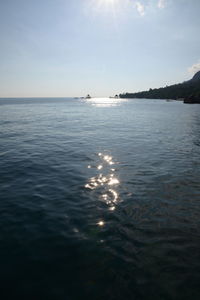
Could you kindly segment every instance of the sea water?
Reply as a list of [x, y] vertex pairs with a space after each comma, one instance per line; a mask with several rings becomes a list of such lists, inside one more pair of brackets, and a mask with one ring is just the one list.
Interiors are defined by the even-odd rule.
[[97, 98], [87, 99], [48, 98], [22, 99], [0, 99], [0, 267], [1, 299], [44, 299], [67, 300], [89, 299], [94, 300], [145, 299], [199, 299], [200, 295], [200, 158], [200, 105], [187, 105], [177, 101]]

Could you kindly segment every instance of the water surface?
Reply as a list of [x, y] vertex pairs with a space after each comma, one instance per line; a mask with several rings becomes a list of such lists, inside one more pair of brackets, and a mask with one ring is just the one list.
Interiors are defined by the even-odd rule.
[[52, 299], [65, 300], [88, 299], [139, 299], [200, 299], [200, 264], [200, 183], [200, 105], [185, 105], [181, 102], [157, 100], [95, 99], [85, 100], [54, 98], [36, 99], [0, 99], [0, 184], [0, 227], [0, 259], [1, 299]]

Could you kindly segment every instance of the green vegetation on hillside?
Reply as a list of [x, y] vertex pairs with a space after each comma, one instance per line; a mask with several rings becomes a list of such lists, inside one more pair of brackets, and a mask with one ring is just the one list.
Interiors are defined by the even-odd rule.
[[191, 80], [182, 83], [164, 87], [156, 89], [149, 89], [149, 91], [145, 91], [134, 93], [130, 93], [120, 94], [120, 98], [138, 98], [159, 99], [184, 99], [184, 101], [188, 103], [193, 102], [200, 103], [200, 71], [198, 71]]

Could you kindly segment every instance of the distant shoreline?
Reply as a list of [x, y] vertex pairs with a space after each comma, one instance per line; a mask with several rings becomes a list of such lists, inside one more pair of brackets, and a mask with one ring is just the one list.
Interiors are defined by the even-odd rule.
[[151, 89], [151, 88], [147, 91], [143, 91], [135, 93], [128, 93], [120, 94], [119, 97], [122, 98], [130, 98], [135, 99], [133, 98], [154, 99], [168, 99], [181, 101], [182, 99], [184, 103], [189, 103], [187, 104], [194, 103], [200, 103], [200, 71], [198, 71], [193, 77], [193, 78], [185, 82], [168, 86], [159, 88]]

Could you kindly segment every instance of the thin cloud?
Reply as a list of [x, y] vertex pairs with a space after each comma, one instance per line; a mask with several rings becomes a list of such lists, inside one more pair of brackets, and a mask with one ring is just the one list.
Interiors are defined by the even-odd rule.
[[143, 16], [145, 15], [145, 7], [141, 2], [137, 1], [135, 4], [137, 10], [140, 15]]
[[195, 64], [194, 64], [190, 67], [188, 69], [189, 73], [195, 74], [196, 72], [200, 71], [200, 60]]
[[159, 0], [158, 3], [158, 8], [162, 9], [165, 8], [166, 4], [166, 0]]

